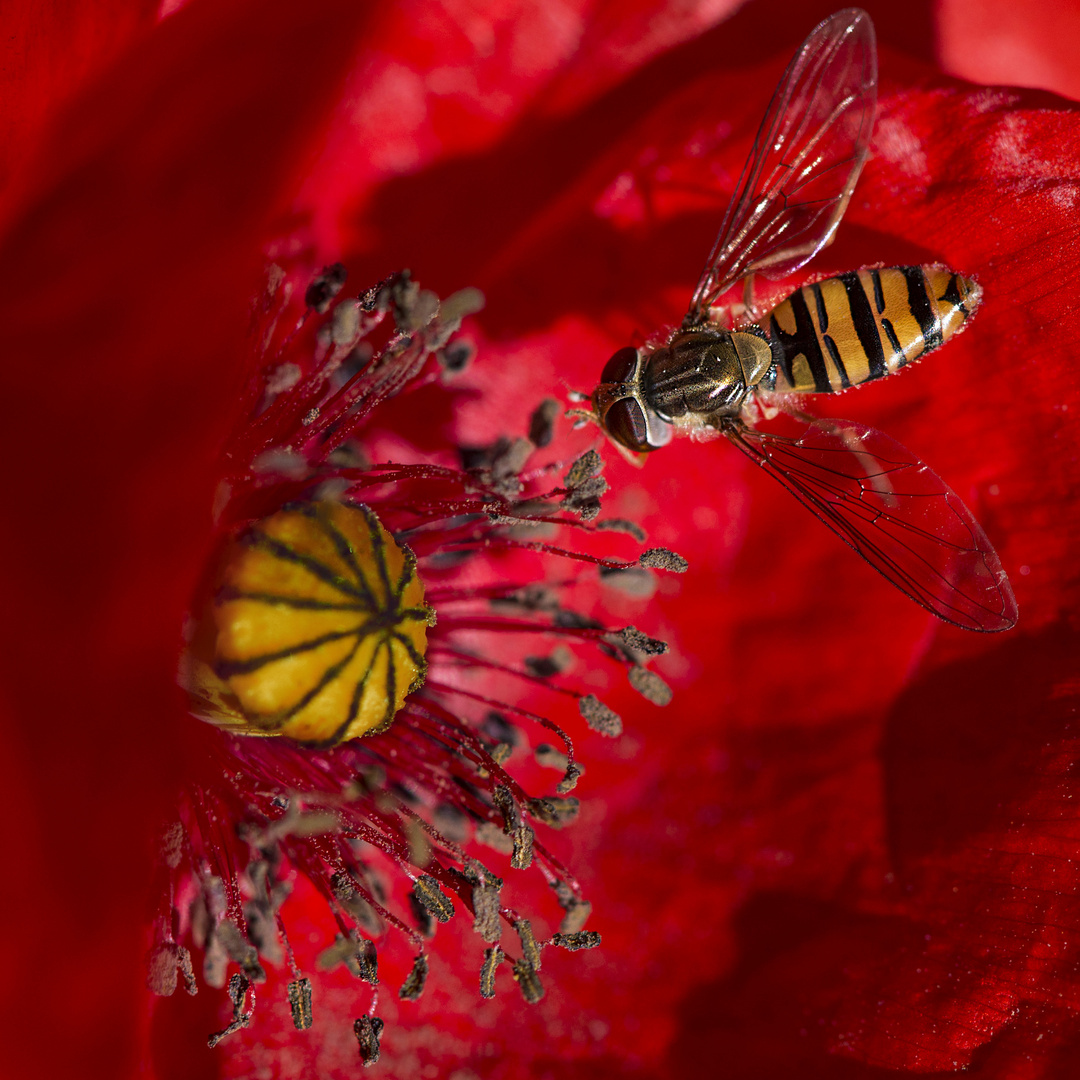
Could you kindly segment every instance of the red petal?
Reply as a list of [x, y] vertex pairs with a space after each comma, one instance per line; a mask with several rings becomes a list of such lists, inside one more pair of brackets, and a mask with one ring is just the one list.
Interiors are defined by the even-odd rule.
[[[933, 624], [723, 446], [676, 445], [638, 475], [616, 466], [625, 509], [692, 561], [681, 595], [662, 592], [651, 630], [679, 641], [668, 674], [681, 691], [662, 721], [618, 700], [639, 740], [626, 760], [589, 745], [585, 796], [606, 793], [566, 842], [593, 871], [588, 887], [607, 946], [579, 970], [568, 964], [541, 1009], [529, 1011], [510, 995], [476, 1008], [471, 977], [446, 974], [444, 996], [386, 1034], [385, 1047], [398, 1076], [467, 1059], [475, 1072], [686, 1073], [721, 1060], [730, 1076], [871, 1076], [870, 1068], [950, 1069], [967, 1062], [987, 1075], [1068, 1075], [1076, 1056], [1072, 781], [1078, 516], [1075, 415], [1077, 113], [1045, 95], [1002, 97], [940, 83], [893, 55], [882, 62], [887, 81], [875, 152], [836, 243], [813, 269], [940, 258], [978, 275], [987, 303], [965, 336], [905, 376], [834, 403], [910, 444], [977, 509], [1018, 587], [1021, 627], [1001, 640], [970, 639]], [[9, 696], [27, 754], [36, 828], [48, 838], [77, 816], [79, 845], [106, 835], [109, 849], [68, 852], [70, 891], [46, 894], [41, 925], [66, 931], [68, 896], [104, 877], [111, 893], [86, 892], [84, 917], [99, 929], [117, 984], [65, 1009], [93, 1072], [138, 962], [123, 923], [135, 921], [140, 872], [124, 864], [117, 823], [154, 805], [167, 731], [173, 636], [201, 547], [213, 444], [228, 406], [221, 376], [241, 336], [236, 311], [286, 151], [261, 160], [258, 139], [230, 141], [281, 116], [280, 95], [306, 93], [333, 61], [287, 48], [239, 102], [246, 38], [237, 28], [232, 58], [217, 50], [220, 87], [167, 126], [156, 150], [136, 120], [138, 154], [110, 108], [81, 112], [97, 147], [66, 155], [68, 177], [113, 146], [116, 176], [88, 166], [82, 192], [53, 173], [38, 183], [41, 207], [17, 236], [23, 256], [4, 271], [5, 322], [22, 338], [9, 401], [37, 402], [46, 377], [55, 396], [10, 418], [10, 463], [32, 454], [36, 468], [9, 468], [10, 503], [35, 528], [9, 542], [8, 564], [33, 571], [14, 597], [12, 659], [26, 674]], [[611, 84], [611, 69], [631, 73], [645, 53], [605, 52], [606, 31], [577, 69], [556, 59], [523, 77], [496, 47], [486, 70], [464, 46], [456, 68], [490, 72], [474, 96], [428, 93], [445, 45], [415, 10], [389, 17], [342, 107], [373, 139], [348, 160], [334, 143], [307, 190], [330, 192], [324, 237], [335, 238], [339, 207], [349, 205], [372, 280], [405, 261], [442, 292], [473, 282], [491, 295], [479, 382], [498, 385], [487, 402], [507, 428], [564, 380], [583, 389], [626, 336], [678, 319], [724, 203], [722, 170], [736, 170], [784, 59], [822, 12], [794, 3], [748, 5], [730, 24], [652, 59], [639, 75]], [[356, 1067], [347, 988], [317, 1015], [326, 1043], [290, 1033], [286, 1014], [259, 1009], [259, 1030], [221, 1048], [236, 1076], [262, 1066], [286, 1076], [297, 1054], [310, 1054], [324, 1076]], [[159, 1032], [160, 1061], [190, 1075], [204, 1057], [176, 1054], [213, 1026], [194, 1014]], [[882, 4], [881, 37], [926, 57], [930, 21]], [[31, 722], [46, 687], [52, 726], [69, 740], [72, 763], [62, 769]], [[172, 223], [159, 221], [162, 181], [188, 166], [176, 187], [196, 194]], [[81, 260], [48, 227], [63, 209], [88, 238]], [[620, 179], [626, 172], [656, 199], [637, 217]], [[88, 959], [54, 938], [50, 974]], [[30, 633], [68, 648], [30, 665]], [[712, 157], [688, 157], [688, 139], [703, 132], [717, 136]], [[121, 290], [142, 252], [153, 287]], [[395, 136], [400, 101], [417, 106], [403, 139]], [[54, 270], [67, 276], [44, 304], [39, 281]], [[230, 35], [199, 29], [207, 54]], [[149, 175], [151, 196], [121, 178]], [[134, 86], [158, 84], [133, 62]], [[77, 478], [43, 500], [42, 484]], [[45, 973], [26, 993], [45, 1002]], [[717, 75], [717, 56], [743, 65]]]
[[1075, 99], [1080, 97], [1080, 77], [1076, 69], [1075, 59], [1080, 43], [1080, 12], [1070, 0], [1044, 0], [1035, 19], [1021, 7], [1006, 0], [938, 0], [936, 13], [939, 41], [939, 56], [944, 70], [959, 77], [982, 83], [1013, 85], [1050, 90]]
[[293, 181], [327, 98], [338, 86], [363, 8], [345, 2], [306, 13], [289, 3], [191, 3], [113, 65], [99, 84], [73, 102], [34, 162], [21, 168], [20, 205], [8, 204], [9, 227], [0, 250], [0, 325], [3, 329], [6, 499], [11, 515], [2, 541], [4, 564], [17, 573], [5, 592], [4, 655], [13, 744], [23, 750], [19, 767], [32, 798], [20, 808], [44, 844], [44, 872], [28, 877], [8, 924], [34, 942], [33, 965], [6, 982], [23, 1041], [4, 1050], [10, 1068], [21, 1075], [122, 1075], [134, 1060], [132, 1016], [143, 967], [143, 946], [131, 929], [142, 923], [151, 835], [168, 809], [168, 782], [176, 767], [174, 726], [183, 713], [174, 686], [178, 630], [208, 537], [207, 509], [214, 485], [214, 460], [243, 343], [245, 314], [269, 220]]
[[0, 72], [0, 100], [5, 104], [0, 115], [0, 188], [7, 187], [21, 162], [25, 161], [29, 147], [36, 144], [50, 115], [78, 89], [108, 67], [133, 40], [149, 31], [155, 20], [156, 3], [135, 4], [110, 0], [52, 5], [14, 1], [5, 5]]

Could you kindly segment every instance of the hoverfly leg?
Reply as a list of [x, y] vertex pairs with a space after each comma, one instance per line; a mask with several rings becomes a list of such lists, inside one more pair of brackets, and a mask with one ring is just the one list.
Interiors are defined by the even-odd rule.
[[742, 407], [742, 419], [751, 426], [760, 420], [770, 421], [780, 414], [786, 415], [809, 424], [816, 422], [818, 418], [806, 412], [799, 406], [794, 403], [797, 395], [776, 392], [755, 388], [747, 398]]
[[779, 407], [767, 404], [757, 393], [752, 393], [747, 396], [742, 406], [739, 419], [748, 426], [753, 427], [762, 420], [771, 420], [781, 411]]
[[741, 321], [744, 314], [739, 303], [714, 305], [709, 308], [706, 314], [706, 325], [716, 327], [729, 329], [735, 326], [737, 321]]
[[753, 281], [754, 275], [752, 271], [744, 277], [743, 286], [743, 300], [745, 311], [745, 316], [748, 322], [757, 322], [757, 316], [753, 296]]
[[638, 452], [634, 451], [614, 440], [610, 440], [620, 454], [628, 463], [636, 468], [643, 468], [648, 457], [647, 453]]

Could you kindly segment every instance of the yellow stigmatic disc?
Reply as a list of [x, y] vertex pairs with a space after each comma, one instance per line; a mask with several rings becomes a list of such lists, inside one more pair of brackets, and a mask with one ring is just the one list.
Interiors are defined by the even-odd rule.
[[292, 505], [256, 523], [230, 544], [222, 559], [208, 616], [214, 631], [202, 624], [188, 659], [186, 677], [198, 715], [228, 729], [249, 734], [287, 736], [309, 745], [327, 746], [386, 729], [410, 692], [421, 687], [426, 669], [426, 629], [433, 621], [411, 551], [398, 545], [369, 508], [357, 504], [321, 501]]

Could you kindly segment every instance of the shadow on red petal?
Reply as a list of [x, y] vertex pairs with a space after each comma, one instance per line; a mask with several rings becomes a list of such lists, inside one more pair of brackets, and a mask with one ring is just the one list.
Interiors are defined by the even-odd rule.
[[839, 1080], [883, 1076], [885, 1068], [945, 1074], [964, 1067], [983, 1077], [1017, 1077], [1017, 1062], [1027, 1060], [1033, 1077], [1072, 1075], [1080, 1045], [1077, 939], [1080, 934], [1080, 871], [1077, 867], [1080, 739], [1074, 729], [1080, 685], [1077, 675], [1078, 634], [1060, 623], [1036, 637], [1014, 636], [987, 655], [946, 664], [905, 691], [891, 711], [881, 752], [885, 778], [887, 824], [892, 867], [881, 893], [868, 893], [865, 875], [845, 881], [832, 900], [792, 891], [758, 891], [734, 919], [739, 959], [729, 976], [696, 989], [681, 1007], [682, 1028], [669, 1062], [675, 1075], [711, 1058], [724, 1061], [730, 1077], [819, 1077]]
[[[1062, 825], [1072, 827], [1076, 813], [1070, 799], [1080, 795], [1080, 777], [1075, 766], [1080, 734], [1076, 727], [1077, 687], [1061, 687], [1079, 671], [1080, 634], [1060, 622], [1033, 636], [1014, 635], [1001, 640], [999, 648], [970, 660], [954, 662], [927, 675], [899, 697], [888, 720], [882, 750], [885, 767], [886, 809], [891, 854], [898, 874], [904, 875], [933, 860], [947, 860], [969, 846], [985, 847], [987, 837], [1020, 825], [1034, 803], [1040, 804], [1038, 825], [1044, 829], [1052, 809]], [[1053, 848], [1059, 842], [1045, 835], [1041, 842]]]
[[[734, 923], [743, 955], [730, 977], [694, 988], [679, 1012], [680, 1026], [666, 1064], [670, 1077], [702, 1075], [722, 1063], [723, 1075], [731, 1080], [840, 1080], [874, 1080], [895, 1074], [829, 1053], [829, 1041], [835, 1030], [831, 1018], [845, 990], [842, 973], [849, 964], [861, 964], [883, 944], [882, 926], [872, 918], [855, 916], [839, 907], [786, 893], [761, 893], [741, 910]], [[903, 931], [902, 924], [891, 924], [889, 930]]]

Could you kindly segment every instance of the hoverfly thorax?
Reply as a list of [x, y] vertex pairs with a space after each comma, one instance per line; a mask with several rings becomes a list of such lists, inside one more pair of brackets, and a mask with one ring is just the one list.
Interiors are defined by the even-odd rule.
[[668, 344], [647, 357], [643, 374], [644, 395], [649, 406], [665, 419], [676, 420], [688, 416], [717, 419], [738, 414], [750, 390], [757, 384], [772, 362], [772, 352], [763, 335], [710, 328], [700, 328], [677, 332]]
[[593, 407], [596, 419], [615, 441], [633, 452], [646, 452], [661, 448], [670, 442], [673, 434], [671, 425], [649, 404], [643, 382], [646, 363], [651, 357], [644, 357], [641, 350], [628, 346], [617, 351], [605, 364], [600, 381], [593, 394]]

